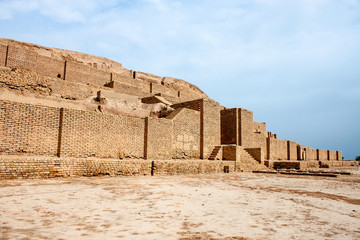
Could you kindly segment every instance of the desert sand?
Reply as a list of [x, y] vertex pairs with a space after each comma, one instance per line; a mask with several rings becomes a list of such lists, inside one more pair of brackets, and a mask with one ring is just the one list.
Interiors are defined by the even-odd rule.
[[25, 180], [8, 180], [0, 182], [0, 239], [173, 239], [360, 239], [360, 178], [359, 171], [354, 171], [355, 175], [334, 178], [306, 176], [301, 177], [271, 174], [238, 173], [207, 175], [124, 177], [107, 177]]

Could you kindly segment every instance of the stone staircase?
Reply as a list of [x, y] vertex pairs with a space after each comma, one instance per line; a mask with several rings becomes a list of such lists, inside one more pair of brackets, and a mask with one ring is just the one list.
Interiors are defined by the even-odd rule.
[[219, 153], [221, 149], [221, 146], [215, 146], [208, 158], [210, 160], [215, 160]]
[[239, 171], [266, 171], [271, 170], [262, 164], [257, 160], [249, 153], [244, 149], [239, 148], [240, 160], [236, 162], [236, 170]]

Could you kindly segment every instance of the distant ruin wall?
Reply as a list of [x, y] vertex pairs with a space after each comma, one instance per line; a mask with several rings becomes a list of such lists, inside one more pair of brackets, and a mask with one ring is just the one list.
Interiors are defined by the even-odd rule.
[[126, 85], [132, 86], [137, 88], [141, 88], [141, 81], [137, 79], [134, 79], [126, 75], [128, 74], [124, 73], [120, 74], [118, 73], [113, 73], [112, 78], [112, 80]]
[[321, 161], [328, 160], [328, 158], [327, 151], [325, 150], [319, 149], [319, 159], [317, 159]]
[[307, 147], [306, 150], [306, 160], [317, 160], [317, 150], [315, 149], [313, 149], [309, 147]]
[[127, 160], [105, 159], [94, 159], [64, 158], [52, 158], [30, 157], [24, 158], [18, 157], [4, 158], [0, 156], [0, 180], [5, 179], [16, 179], [20, 178], [22, 179], [43, 178], [66, 177], [92, 176], [105, 175], [113, 176], [118, 175], [126, 176], [141, 175], [151, 175], [151, 161], [141, 160]]
[[25, 68], [29, 69], [43, 75], [47, 77], [57, 78], [58, 77], [62, 78], [64, 71], [64, 61], [58, 60], [53, 58], [40, 55], [32, 51], [29, 51], [21, 48], [15, 47], [10, 45], [8, 49], [7, 62], [7, 67], [14, 67], [21, 66]]
[[65, 79], [68, 81], [79, 83], [88, 84], [90, 83], [90, 67], [81, 63], [79, 63], [71, 61], [67, 61], [66, 66], [66, 72]]
[[288, 158], [286, 159], [291, 160], [296, 160], [298, 159], [297, 152], [297, 148], [298, 144], [294, 141], [288, 141]]
[[330, 161], [337, 160], [337, 156], [336, 151], [330, 150], [329, 151], [329, 159]]
[[4, 66], [6, 65], [7, 53], [7, 46], [3, 45], [0, 45], [0, 66]]
[[[105, 87], [111, 87], [116, 92], [144, 97], [149, 96], [155, 93], [160, 93], [166, 96], [174, 102], [178, 102], [196, 98], [203, 94], [194, 91], [191, 87], [181, 89], [182, 94], [180, 99], [180, 91], [174, 88], [174, 86], [166, 83], [162, 84], [161, 81], [161, 77], [150, 74], [132, 71], [124, 69], [123, 73], [114, 73], [101, 70], [86, 64], [68, 60], [66, 61], [53, 58], [49, 56], [42, 56], [33, 51], [11, 45], [0, 45], [0, 66], [15, 67], [20, 66], [48, 77], [63, 79], [63, 80], [102, 88]], [[150, 85], [150, 79], [156, 79], [153, 83], [152, 88]], [[179, 88], [177, 85], [175, 88]]]
[[163, 160], [165, 161], [159, 160], [161, 161], [154, 161], [154, 175], [168, 175], [191, 174], [195, 174], [216, 173], [220, 173], [228, 170], [228, 172], [234, 172], [235, 162], [231, 161], [220, 161], [198, 160]]
[[172, 156], [174, 158], [200, 158], [200, 112], [184, 108], [173, 118], [173, 123]]
[[157, 160], [153, 161], [149, 160], [120, 160], [116, 159], [76, 158], [38, 157], [0, 157], [0, 180], [9, 179], [26, 179], [43, 178], [66, 177], [92, 176], [107, 175], [114, 176], [118, 175], [123, 176], [177, 175], [185, 174], [214, 173], [233, 172], [235, 164], [233, 161], [220, 161], [198, 160]]
[[269, 159], [272, 160], [287, 160], [288, 155], [287, 150], [287, 146], [288, 144], [286, 140], [278, 139], [268, 138], [269, 144]]
[[313, 169], [319, 168], [319, 161], [275, 161], [271, 160], [266, 164], [276, 169], [296, 169], [300, 170]]
[[58, 148], [59, 119], [60, 115], [59, 109], [51, 107], [33, 106], [33, 105], [3, 101], [0, 100], [0, 154], [29, 155], [37, 155], [56, 156]]
[[337, 160], [342, 160], [342, 152], [341, 151], [337, 151]]
[[152, 83], [152, 93], [163, 93], [173, 97], [178, 97], [178, 93], [177, 90], [166, 87], [163, 85], [156, 83]]

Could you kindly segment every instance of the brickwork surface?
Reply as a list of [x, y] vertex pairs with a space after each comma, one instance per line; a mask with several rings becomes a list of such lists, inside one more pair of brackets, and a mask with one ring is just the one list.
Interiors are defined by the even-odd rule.
[[306, 160], [317, 160], [317, 151], [318, 150], [314, 149], [307, 147], [306, 150]]
[[270, 144], [270, 154], [269, 159], [272, 160], [287, 160], [288, 155], [287, 150], [287, 141], [285, 140], [269, 138]]
[[39, 55], [37, 55], [36, 58], [35, 69], [33, 70], [45, 76], [55, 78], [63, 78], [64, 68], [64, 61], [59, 60], [52, 58]]
[[253, 142], [251, 145], [252, 148], [256, 148], [260, 147], [264, 153], [265, 154], [265, 158], [267, 158], [266, 153], [267, 155], [266, 147], [267, 149], [267, 144], [266, 139], [267, 137], [266, 124], [264, 123], [253, 122]]
[[320, 166], [324, 168], [336, 167], [345, 166], [357, 166], [359, 165], [358, 161], [340, 161], [334, 160], [336, 161], [329, 161], [325, 160], [323, 161], [319, 161]]
[[200, 112], [184, 108], [173, 118], [173, 124], [172, 147], [172, 157], [180, 159], [181, 158], [200, 158]]
[[237, 111], [239, 111], [239, 120], [240, 118], [239, 125], [239, 145], [245, 147], [253, 147], [253, 112], [245, 109], [241, 109], [241, 108]]
[[129, 74], [128, 76], [129, 73], [117, 74], [119, 73], [113, 73], [113, 81], [116, 81], [122, 84], [123, 84], [139, 88], [141, 87], [141, 82], [140, 80], [131, 78]]
[[112, 158], [122, 156], [139, 158], [144, 157], [144, 119], [128, 117], [117, 115], [106, 115], [96, 112], [84, 111], [68, 109], [64, 109], [64, 113], [62, 133], [61, 156], [82, 157], [89, 157]]
[[[259, 161], [254, 158], [258, 153], [257, 152], [256, 154], [257, 150], [253, 149], [249, 151], [249, 149], [247, 150], [241, 147], [237, 146], [236, 149], [237, 160], [236, 162], [235, 171], [249, 171], [264, 170], [268, 170], [268, 168]], [[256, 155], [254, 156], [252, 154]]]
[[35, 178], [73, 177], [82, 176], [89, 176], [108, 175], [112, 176], [119, 175], [125, 176], [138, 175], [169, 175], [217, 173], [226, 172], [233, 172], [235, 169], [235, 161], [220, 161], [198, 160], [157, 160], [153, 161], [147, 160], [123, 160], [115, 159], [77, 158], [25, 157], [27, 158], [11, 156], [10, 157], [0, 158], [0, 179]]
[[0, 66], [5, 66], [6, 56], [7, 46], [5, 45], [1, 45], [0, 43]]
[[224, 167], [229, 167], [229, 172], [233, 172], [235, 164], [233, 161], [220, 161], [198, 160], [164, 160], [162, 161], [154, 161], [154, 175], [173, 175], [184, 174], [217, 173], [224, 172]]
[[330, 161], [337, 160], [337, 158], [336, 151], [329, 150], [329, 159]]
[[80, 83], [89, 84], [90, 82], [90, 67], [81, 63], [74, 62], [72, 61], [68, 61], [66, 67], [66, 80], [69, 81]]
[[342, 160], [342, 152], [341, 151], [337, 151], [337, 160]]
[[5, 101], [0, 101], [0, 154], [36, 155], [41, 155], [54, 156], [57, 154], [59, 125], [59, 118], [60, 114], [59, 109], [50, 107], [37, 106], [26, 104], [9, 102]]
[[220, 145], [220, 138], [221, 134], [220, 129], [220, 107], [218, 103], [214, 101], [206, 100], [204, 100], [203, 103], [202, 117], [203, 131], [203, 154], [202, 158], [207, 159], [215, 146]]
[[328, 151], [324, 150], [319, 149], [319, 159], [317, 159], [321, 161], [322, 160], [328, 160], [327, 153], [327, 152]]
[[[155, 94], [173, 104], [174, 111], [165, 118], [139, 118], [120, 115], [108, 115], [97, 112], [55, 108], [4, 101], [0, 101], [0, 155], [30, 155], [70, 157], [82, 158], [88, 157], [113, 159], [106, 164], [100, 160], [93, 161], [77, 160], [73, 163], [63, 159], [62, 163], [42, 162], [37, 158], [23, 165], [15, 161], [22, 168], [28, 163], [35, 168], [46, 168], [47, 163], [52, 170], [44, 170], [48, 176], [66, 175], [66, 165], [77, 175], [87, 174], [84, 168], [96, 174], [100, 168], [103, 173], [129, 165], [136, 166], [126, 174], [137, 171], [141, 175], [144, 170], [135, 170], [141, 165], [124, 161], [120, 162], [113, 160], [118, 158], [135, 159], [145, 158], [165, 161], [153, 161], [148, 171], [159, 174], [199, 173], [226, 171], [259, 169], [264, 159], [277, 160], [290, 160], [288, 164], [303, 168], [318, 167], [318, 160], [322, 161], [324, 166], [340, 166], [343, 152], [320, 150], [298, 145], [296, 142], [277, 139], [276, 134], [266, 131], [266, 123], [253, 122], [253, 112], [242, 108], [226, 109], [213, 100], [207, 98], [197, 87], [177, 79], [124, 69], [116, 73], [101, 70], [95, 65], [50, 57], [50, 52], [46, 57], [24, 47], [0, 45], [0, 66], [6, 65], [14, 68], [5, 68], [1, 71], [7, 74], [0, 82], [1, 86], [23, 93], [37, 93], [46, 96], [53, 94], [68, 99], [83, 99], [92, 97], [96, 88], [117, 93], [124, 93], [137, 98], [151, 97]], [[235, 160], [234, 165], [227, 162], [189, 160], [188, 164], [179, 160], [172, 161], [168, 159], [209, 159]], [[234, 144], [237, 146], [221, 146], [221, 144]], [[297, 159], [308, 160], [295, 163]], [[59, 163], [61, 172], [57, 172]], [[6, 169], [11, 169], [10, 165], [6, 165]], [[112, 175], [120, 174], [112, 171]], [[286, 164], [282, 162], [276, 164]]]
[[237, 115], [237, 110], [238, 109], [235, 108], [231, 109], [221, 110], [221, 144], [237, 144], [237, 123], [238, 125], [237, 120], [238, 120]]
[[298, 144], [296, 142], [292, 141], [288, 141], [288, 153], [289, 155], [287, 159], [290, 160], [296, 160], [298, 159], [297, 152], [297, 146]]
[[270, 160], [268, 164], [272, 166], [273, 168], [278, 169], [298, 169], [303, 170], [315, 168], [319, 168], [319, 162], [317, 161], [274, 161]]
[[119, 175], [123, 175], [127, 176], [132, 175], [151, 175], [151, 162], [143, 160], [127, 160], [105, 159], [87, 159], [65, 158], [49, 158], [33, 157], [23, 158], [19, 157], [17, 158], [12, 157], [10, 158], [0, 158], [0, 179], [33, 178], [42, 178], [65, 177], [87, 176], [108, 175], [112, 176]]
[[111, 81], [111, 74], [110, 72], [106, 72], [95, 68], [90, 68], [90, 75], [89, 80], [92, 84], [103, 87]]
[[147, 159], [172, 159], [172, 121], [167, 119], [148, 118], [147, 123], [148, 124], [147, 131]]

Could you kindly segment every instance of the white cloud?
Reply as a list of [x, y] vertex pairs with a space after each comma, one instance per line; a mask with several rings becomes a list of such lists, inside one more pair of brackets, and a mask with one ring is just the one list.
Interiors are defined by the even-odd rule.
[[10, 19], [14, 18], [18, 14], [24, 13], [32, 11], [37, 11], [41, 14], [57, 22], [64, 23], [81, 22], [85, 22], [92, 14], [96, 14], [96, 11], [102, 8], [114, 5], [117, 2], [113, 0], [109, 1], [93, 0], [27, 0], [16, 0], [12, 1], [8, 0], [0, 3], [0, 11], [2, 19]]

